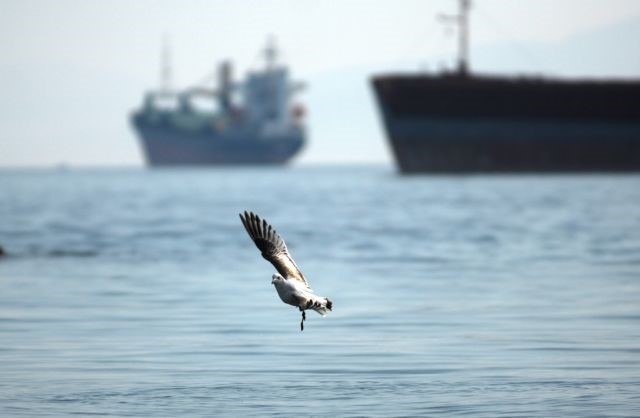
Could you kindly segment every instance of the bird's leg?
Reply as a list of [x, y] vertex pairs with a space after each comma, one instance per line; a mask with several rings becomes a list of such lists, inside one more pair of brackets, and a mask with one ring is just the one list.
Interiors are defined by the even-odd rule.
[[304, 322], [306, 319], [306, 315], [304, 310], [300, 309], [302, 314], [302, 319], [300, 325], [301, 331], [305, 330], [304, 329]]

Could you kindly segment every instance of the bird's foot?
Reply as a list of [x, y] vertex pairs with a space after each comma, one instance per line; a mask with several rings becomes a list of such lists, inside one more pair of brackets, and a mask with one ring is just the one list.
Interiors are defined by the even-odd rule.
[[306, 316], [305, 311], [302, 311], [302, 319], [300, 325], [301, 331], [305, 330], [304, 329], [304, 321], [306, 320]]

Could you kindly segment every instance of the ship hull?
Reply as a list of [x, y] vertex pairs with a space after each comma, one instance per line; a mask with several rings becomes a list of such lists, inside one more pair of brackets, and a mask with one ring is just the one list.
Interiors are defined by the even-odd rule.
[[278, 136], [272, 136], [265, 138], [249, 133], [219, 134], [209, 130], [194, 132], [186, 132], [166, 126], [146, 123], [142, 118], [138, 119], [134, 117], [133, 124], [136, 130], [148, 165], [153, 166], [195, 166], [254, 165], [282, 165], [288, 163], [302, 148], [304, 144], [304, 136], [295, 134]]
[[560, 172], [600, 171], [605, 172], [640, 171], [640, 113], [636, 104], [640, 102], [640, 83], [621, 83], [614, 85], [604, 83], [524, 82], [497, 79], [485, 80], [427, 77], [379, 77], [374, 80], [374, 86], [389, 141], [400, 170], [405, 173]]

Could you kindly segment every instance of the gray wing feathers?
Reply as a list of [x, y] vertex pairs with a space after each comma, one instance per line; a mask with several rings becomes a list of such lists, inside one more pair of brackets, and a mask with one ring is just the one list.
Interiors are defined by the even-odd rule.
[[247, 232], [265, 259], [272, 263], [278, 272], [285, 278], [299, 280], [308, 286], [305, 278], [289, 254], [284, 241], [278, 234], [274, 228], [264, 220], [254, 213], [245, 211], [244, 214], [240, 214], [240, 218]]

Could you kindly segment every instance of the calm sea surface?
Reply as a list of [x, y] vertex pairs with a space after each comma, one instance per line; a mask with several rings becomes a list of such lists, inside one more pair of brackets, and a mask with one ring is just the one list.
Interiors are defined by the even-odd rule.
[[[296, 168], [292, 169], [0, 171], [0, 243], [8, 255], [0, 260], [0, 417], [108, 416], [119, 417], [315, 416], [535, 416], [539, 417], [640, 416], [640, 176], [556, 176], [402, 177], [385, 168]], [[334, 300], [334, 312], [324, 319], [310, 311], [304, 333], [299, 330], [300, 312], [280, 302], [270, 281], [273, 270], [250, 241], [239, 220], [238, 211], [254, 210], [275, 225], [316, 292]]]

